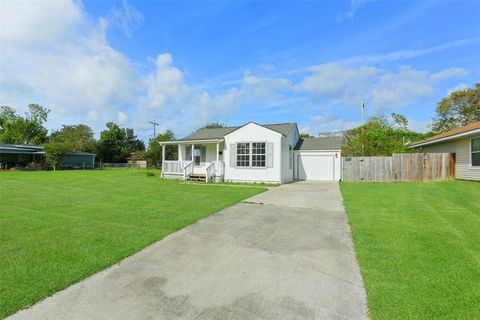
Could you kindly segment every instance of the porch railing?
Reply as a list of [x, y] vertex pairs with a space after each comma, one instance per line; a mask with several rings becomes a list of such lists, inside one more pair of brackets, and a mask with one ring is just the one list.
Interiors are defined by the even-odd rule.
[[210, 182], [215, 175], [216, 170], [215, 165], [215, 161], [213, 161], [207, 165], [205, 171], [206, 169], [206, 182]]
[[183, 174], [185, 165], [186, 165], [192, 161], [164, 161], [163, 166], [163, 173], [172, 174]]
[[222, 161], [213, 161], [207, 165], [205, 171], [206, 169], [206, 182], [214, 181], [213, 180], [216, 175], [217, 176], [223, 176], [224, 174], [224, 162]]
[[192, 173], [193, 175], [194, 167], [194, 161], [189, 161], [188, 163], [184, 165], [183, 170], [183, 180], [186, 180]]
[[[224, 176], [225, 167], [225, 163], [222, 161], [213, 161], [209, 163], [200, 163], [200, 165], [195, 166], [194, 161], [164, 161], [162, 166], [163, 168], [162, 173], [162, 177], [164, 174], [171, 175], [177, 175], [182, 176], [185, 181], [190, 175], [194, 174], [194, 167], [204, 167], [206, 179], [207, 182], [213, 181], [213, 177]], [[199, 169], [202, 170], [202, 168]]]

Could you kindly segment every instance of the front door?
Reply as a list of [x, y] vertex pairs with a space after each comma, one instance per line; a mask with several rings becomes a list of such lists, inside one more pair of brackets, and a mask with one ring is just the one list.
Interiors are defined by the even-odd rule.
[[204, 146], [195, 146], [194, 149], [193, 158], [194, 164], [195, 166], [199, 166], [206, 161], [206, 147]]

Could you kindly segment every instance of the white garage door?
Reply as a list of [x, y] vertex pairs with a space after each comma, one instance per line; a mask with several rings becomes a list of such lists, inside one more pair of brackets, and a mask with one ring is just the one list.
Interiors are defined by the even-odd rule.
[[300, 154], [298, 157], [298, 179], [303, 180], [323, 180], [334, 181], [334, 156], [330, 155]]

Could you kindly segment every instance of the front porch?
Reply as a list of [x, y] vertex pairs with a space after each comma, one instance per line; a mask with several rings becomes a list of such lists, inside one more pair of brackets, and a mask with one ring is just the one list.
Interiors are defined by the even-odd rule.
[[[220, 182], [224, 180], [225, 165], [223, 161], [223, 153], [224, 145], [223, 140], [215, 139], [216, 140], [200, 141], [169, 141], [161, 142], [162, 148], [162, 178], [173, 179], [212, 182]], [[177, 160], [165, 160], [165, 149], [166, 145], [174, 145], [178, 145], [178, 156]]]

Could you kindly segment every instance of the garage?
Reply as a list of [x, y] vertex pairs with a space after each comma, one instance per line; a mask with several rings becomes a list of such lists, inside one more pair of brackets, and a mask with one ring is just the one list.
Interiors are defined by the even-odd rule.
[[341, 181], [341, 147], [342, 137], [320, 137], [318, 138], [305, 138], [300, 140], [294, 150], [294, 179], [299, 180], [330, 181]]
[[334, 172], [335, 168], [334, 163], [334, 155], [328, 155], [306, 154], [300, 154], [297, 156], [298, 164], [298, 180], [323, 180], [334, 181]]

